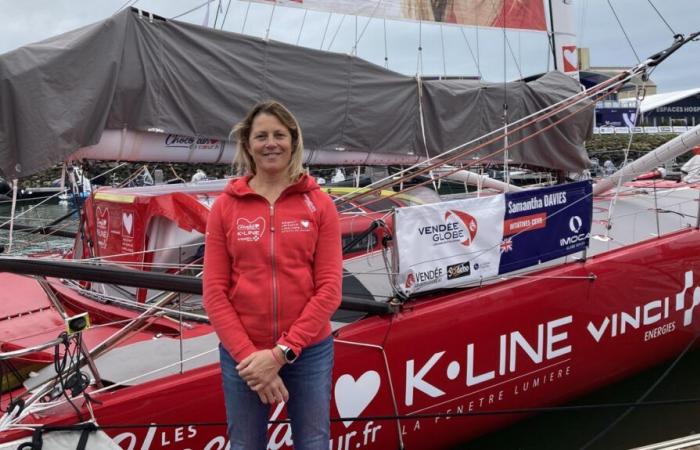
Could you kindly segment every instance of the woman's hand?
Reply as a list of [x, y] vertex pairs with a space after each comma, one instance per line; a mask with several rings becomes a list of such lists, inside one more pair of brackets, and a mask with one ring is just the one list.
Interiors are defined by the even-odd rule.
[[289, 398], [288, 392], [281, 378], [277, 374], [269, 384], [257, 391], [260, 399], [264, 404], [272, 404], [284, 401], [287, 402]]
[[236, 368], [240, 376], [248, 385], [253, 390], [258, 392], [269, 384], [278, 376], [278, 372], [282, 366], [277, 360], [270, 349], [265, 349], [253, 353], [243, 360]]

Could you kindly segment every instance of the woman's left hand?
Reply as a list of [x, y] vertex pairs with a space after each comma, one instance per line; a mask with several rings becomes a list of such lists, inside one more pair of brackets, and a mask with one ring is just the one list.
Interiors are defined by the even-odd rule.
[[257, 391], [274, 380], [280, 370], [281, 366], [269, 349], [265, 349], [253, 353], [243, 360], [236, 368], [239, 374], [252, 390]]

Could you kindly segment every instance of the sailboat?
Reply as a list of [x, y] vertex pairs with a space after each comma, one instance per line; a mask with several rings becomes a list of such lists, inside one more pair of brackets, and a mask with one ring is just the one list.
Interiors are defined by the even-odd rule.
[[[580, 91], [577, 82], [561, 71], [506, 85], [404, 77], [354, 58], [183, 24], [131, 9], [88, 27], [0, 57], [0, 92], [15, 92], [18, 77], [54, 90], [55, 96], [37, 88], [0, 99], [21, 98], [34, 108], [43, 101], [47, 111], [72, 111], [61, 115], [47, 113], [46, 125], [2, 122], [2, 172], [15, 177], [70, 158], [150, 160], [229, 162], [228, 125], [260, 97], [277, 96], [299, 115], [307, 137], [306, 164], [411, 166], [406, 170], [359, 191], [329, 190], [337, 199], [348, 250], [360, 243], [366, 250], [346, 255], [343, 306], [333, 319], [335, 354], [332, 409], [332, 449], [446, 448], [522, 418], [522, 411], [557, 404], [673, 357], [695, 341], [700, 331], [700, 232], [697, 221], [698, 191], [691, 185], [654, 193], [625, 190], [625, 174], [594, 186], [588, 181], [530, 191], [517, 188], [451, 202], [429, 203], [412, 190], [396, 201], [392, 187], [419, 173], [470, 178], [464, 166], [500, 155], [507, 136], [511, 161], [573, 172], [587, 165], [583, 141], [592, 129], [588, 109], [605, 90]], [[16, 448], [23, 443], [63, 448], [120, 448], [125, 449], [226, 448], [225, 422], [215, 336], [201, 308], [200, 260], [208, 207], [227, 181], [223, 180], [193, 184], [98, 190], [86, 200], [74, 251], [63, 261], [3, 257], [2, 270], [35, 275], [38, 279], [2, 272], [2, 361], [12, 364], [35, 357], [48, 364], [1, 398], [0, 449]], [[268, 449], [288, 448], [293, 445], [283, 403], [271, 409]], [[697, 128], [661, 149], [670, 155], [699, 140]], [[452, 245], [463, 252], [416, 262], [405, 258]], [[504, 91], [511, 97], [510, 124], [499, 127]], [[693, 35], [644, 62], [658, 64]], [[467, 105], [473, 105], [482, 121], [473, 130]], [[92, 71], [84, 75], [78, 61], [96, 61]], [[389, 199], [394, 211], [369, 206]], [[619, 84], [644, 64], [608, 83]], [[425, 237], [418, 253], [409, 246]]]

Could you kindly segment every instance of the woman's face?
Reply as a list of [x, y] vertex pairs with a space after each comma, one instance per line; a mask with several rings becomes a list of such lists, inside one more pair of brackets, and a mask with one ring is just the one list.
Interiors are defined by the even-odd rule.
[[249, 141], [249, 147], [250, 155], [255, 165], [257, 174], [263, 173], [269, 175], [276, 175], [287, 170], [290, 163], [292, 152], [292, 140], [290, 131], [276, 116], [264, 113], [260, 113], [253, 119]]

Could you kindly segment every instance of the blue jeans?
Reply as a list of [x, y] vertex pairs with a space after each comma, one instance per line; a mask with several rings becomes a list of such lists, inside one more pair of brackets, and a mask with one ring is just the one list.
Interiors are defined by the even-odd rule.
[[[287, 406], [288, 415], [291, 420], [292, 436], [295, 450], [328, 450], [330, 437], [330, 401], [333, 358], [333, 338], [330, 336], [322, 341], [303, 350], [300, 356], [294, 363], [283, 366], [279, 373], [289, 393], [289, 400]], [[219, 348], [227, 419], [227, 425], [230, 442], [230, 450], [264, 450], [267, 446], [267, 427], [271, 406], [263, 404], [260, 400], [257, 393], [251, 390], [235, 369], [237, 363], [220, 344]]]

